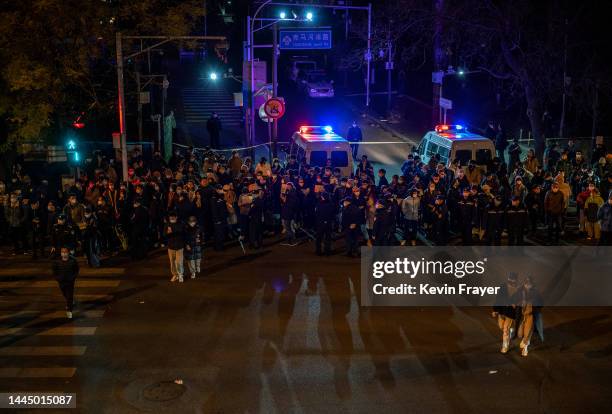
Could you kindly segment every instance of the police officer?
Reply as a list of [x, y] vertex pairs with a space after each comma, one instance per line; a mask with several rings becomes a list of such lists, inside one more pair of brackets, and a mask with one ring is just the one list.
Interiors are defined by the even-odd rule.
[[508, 245], [524, 245], [523, 236], [529, 224], [529, 214], [526, 208], [522, 204], [519, 196], [514, 195], [512, 199], [511, 203], [506, 212], [506, 217], [508, 233]]
[[248, 231], [249, 239], [249, 243], [252, 248], [258, 249], [262, 247], [263, 243], [263, 224], [264, 190], [258, 189], [253, 192], [251, 198], [251, 202], [249, 206], [248, 213], [249, 227]]
[[462, 198], [457, 202], [459, 214], [459, 224], [461, 232], [463, 245], [471, 245], [473, 242], [473, 238], [472, 233], [475, 220], [477, 216], [477, 208], [475, 199], [471, 196], [469, 188], [465, 187], [462, 191]]
[[347, 251], [346, 255], [350, 257], [354, 255], [359, 255], [358, 246], [358, 237], [361, 232], [360, 227], [360, 218], [362, 213], [351, 197], [347, 197], [343, 199], [342, 218], [342, 228], [345, 234], [347, 246]]
[[502, 204], [502, 196], [497, 195], [491, 203], [487, 206], [485, 218], [485, 222], [486, 240], [488, 245], [501, 245], [501, 236], [503, 228], [504, 208]]
[[[315, 208], [316, 226], [316, 254], [319, 255], [325, 254], [326, 256], [331, 254], [331, 237], [332, 225], [335, 215], [335, 209], [332, 203], [330, 202], [328, 193], [324, 192], [320, 193], [318, 202]], [[324, 244], [324, 250], [322, 253], [321, 245]]]
[[443, 195], [437, 195], [436, 198], [433, 210], [434, 221], [433, 226], [433, 236], [434, 242], [438, 245], [446, 245], [448, 240], [448, 230], [449, 226], [448, 215], [448, 208], [446, 204], [445, 199]]
[[388, 236], [390, 232], [389, 226], [390, 222], [389, 212], [386, 205], [384, 201], [380, 199], [376, 201], [376, 209], [373, 230], [373, 244], [378, 246], [382, 246], [387, 245], [388, 241]]

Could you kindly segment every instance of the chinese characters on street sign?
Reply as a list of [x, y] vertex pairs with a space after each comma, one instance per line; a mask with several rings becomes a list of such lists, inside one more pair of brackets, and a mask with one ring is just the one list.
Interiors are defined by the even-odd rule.
[[280, 30], [280, 49], [331, 49], [332, 45], [332, 35], [331, 30], [317, 29], [313, 29], [309, 30]]

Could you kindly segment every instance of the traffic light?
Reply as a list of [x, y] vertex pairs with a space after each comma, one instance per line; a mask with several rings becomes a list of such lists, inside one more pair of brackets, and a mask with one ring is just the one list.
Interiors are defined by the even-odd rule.
[[67, 160], [69, 164], [74, 165], [80, 164], [81, 160], [81, 156], [79, 152], [78, 146], [78, 142], [75, 138], [71, 137], [66, 140], [65, 145], [65, 149]]

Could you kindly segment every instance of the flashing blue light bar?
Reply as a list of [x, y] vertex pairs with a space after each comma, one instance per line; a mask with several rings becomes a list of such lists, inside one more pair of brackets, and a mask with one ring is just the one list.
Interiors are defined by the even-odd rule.
[[333, 130], [331, 126], [324, 126], [323, 128], [327, 133], [331, 133]]
[[455, 129], [458, 130], [462, 130], [463, 128], [463, 126], [461, 125], [455, 125]]

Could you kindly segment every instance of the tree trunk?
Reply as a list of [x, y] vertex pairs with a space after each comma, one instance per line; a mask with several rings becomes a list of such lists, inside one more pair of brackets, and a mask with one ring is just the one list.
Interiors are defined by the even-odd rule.
[[545, 145], [545, 139], [542, 133], [542, 121], [541, 123], [542, 111], [540, 101], [534, 91], [531, 81], [527, 79], [528, 80], [524, 80], [525, 94], [527, 105], [527, 115], [529, 119], [531, 128], [532, 136], [535, 142], [535, 153], [537, 158], [542, 161]]

